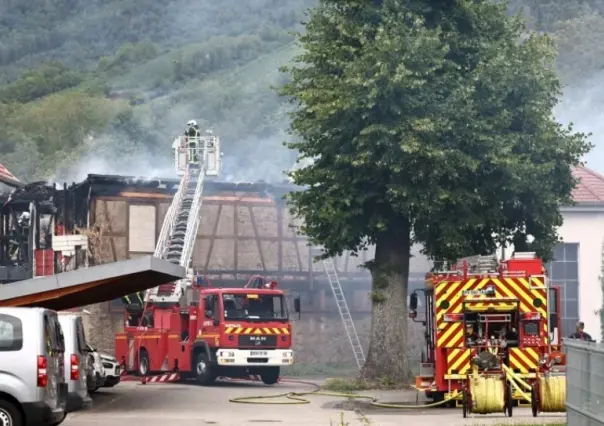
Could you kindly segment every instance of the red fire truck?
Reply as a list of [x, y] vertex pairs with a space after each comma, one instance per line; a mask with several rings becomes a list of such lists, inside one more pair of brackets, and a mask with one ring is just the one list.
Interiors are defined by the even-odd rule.
[[[246, 377], [250, 375], [259, 375], [265, 384], [274, 384], [278, 381], [281, 366], [293, 365], [294, 359], [292, 344], [292, 329], [284, 293], [274, 281], [269, 282], [262, 277], [253, 277], [244, 288], [214, 288], [207, 280], [197, 277], [194, 283], [189, 287], [190, 293], [187, 299], [191, 301], [186, 308], [172, 304], [150, 303], [139, 316], [130, 310], [123, 333], [116, 334], [116, 357], [125, 365], [126, 371], [145, 375], [168, 372], [179, 372], [181, 377], [195, 377], [201, 385], [210, 385], [219, 377]], [[294, 301], [294, 311], [300, 313], [300, 300], [296, 297]]]
[[[418, 292], [411, 294], [410, 316], [414, 321], [423, 323], [426, 328], [426, 346], [422, 356], [419, 375], [416, 379], [416, 388], [425, 392], [436, 401], [447, 399], [461, 399], [472, 370], [472, 363], [478, 353], [487, 348], [498, 348], [500, 360], [514, 376], [534, 386], [539, 386], [539, 377], [558, 369], [563, 375], [565, 358], [560, 351], [561, 331], [559, 287], [551, 287], [541, 260], [532, 253], [517, 253], [510, 259], [499, 262], [494, 257], [474, 256], [460, 260], [448, 270], [436, 271], [427, 274], [424, 288], [425, 316], [417, 319]], [[524, 396], [514, 391], [512, 399], [521, 400]]]

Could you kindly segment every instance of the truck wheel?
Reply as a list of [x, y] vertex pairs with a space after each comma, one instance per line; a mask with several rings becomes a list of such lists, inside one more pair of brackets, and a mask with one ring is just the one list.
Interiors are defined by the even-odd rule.
[[267, 385], [272, 385], [276, 383], [278, 381], [280, 373], [280, 368], [278, 367], [268, 367], [264, 369], [261, 372], [260, 376], [263, 383]]
[[145, 376], [149, 374], [149, 368], [150, 364], [149, 360], [149, 356], [146, 350], [144, 350], [144, 349], [140, 351], [139, 361], [138, 372], [140, 376]]
[[197, 355], [195, 365], [195, 375], [196, 379], [199, 384], [204, 386], [213, 384], [217, 377], [206, 353], [202, 352]]
[[22, 416], [18, 409], [11, 402], [4, 400], [0, 399], [0, 426], [23, 426], [23, 421]]

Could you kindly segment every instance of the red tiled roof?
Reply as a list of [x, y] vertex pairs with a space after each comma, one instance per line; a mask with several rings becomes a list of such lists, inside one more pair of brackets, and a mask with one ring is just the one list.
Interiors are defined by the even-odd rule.
[[21, 185], [21, 182], [5, 167], [1, 164], [0, 165], [0, 182], [2, 182], [8, 185], [14, 186], [18, 186]]
[[572, 192], [573, 200], [578, 203], [600, 202], [604, 201], [604, 177], [594, 171], [584, 167], [579, 167], [574, 169], [573, 170], [573, 176], [580, 181]]

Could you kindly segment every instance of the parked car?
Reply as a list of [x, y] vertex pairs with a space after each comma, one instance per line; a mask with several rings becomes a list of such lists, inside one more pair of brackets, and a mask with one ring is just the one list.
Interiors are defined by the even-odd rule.
[[58, 425], [63, 422], [67, 414], [68, 387], [64, 378], [64, 338], [56, 312], [41, 308], [0, 308], [0, 426]]
[[68, 401], [67, 408], [68, 412], [76, 411], [85, 408], [89, 408], [92, 403], [88, 389], [94, 386], [94, 372], [92, 364], [89, 357], [90, 353], [87, 347], [83, 324], [81, 316], [73, 313], [66, 313], [60, 312], [59, 319], [63, 331], [65, 342], [65, 350], [64, 357], [66, 366], [65, 371], [65, 380], [68, 385]]
[[102, 352], [98, 352], [95, 348], [95, 352], [100, 356], [105, 375], [105, 379], [104, 382], [103, 387], [112, 387], [116, 385], [120, 382], [121, 376], [121, 369], [120, 365], [115, 357], [111, 355]]
[[102, 360], [100, 354], [91, 346], [87, 344], [87, 349], [89, 352], [89, 361], [92, 367], [91, 370], [91, 374], [92, 376], [88, 388], [89, 392], [96, 392], [97, 390], [105, 385], [106, 375]]

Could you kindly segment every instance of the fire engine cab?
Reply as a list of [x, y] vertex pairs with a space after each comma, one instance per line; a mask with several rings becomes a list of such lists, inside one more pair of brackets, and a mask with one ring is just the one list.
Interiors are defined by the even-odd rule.
[[[213, 288], [208, 280], [198, 276], [189, 288], [190, 303], [188, 307], [151, 305], [142, 314], [143, 322], [130, 312], [126, 321], [124, 332], [116, 334], [116, 357], [123, 362], [127, 371], [145, 375], [163, 372], [179, 372], [182, 377], [195, 377], [200, 384], [209, 385], [219, 377], [245, 377], [258, 374], [266, 385], [277, 383], [280, 373], [280, 367], [292, 365], [294, 361], [292, 346], [292, 329], [284, 293], [275, 281], [268, 281], [262, 277], [253, 277], [244, 288]], [[300, 298], [294, 298], [295, 312], [300, 312]]]

